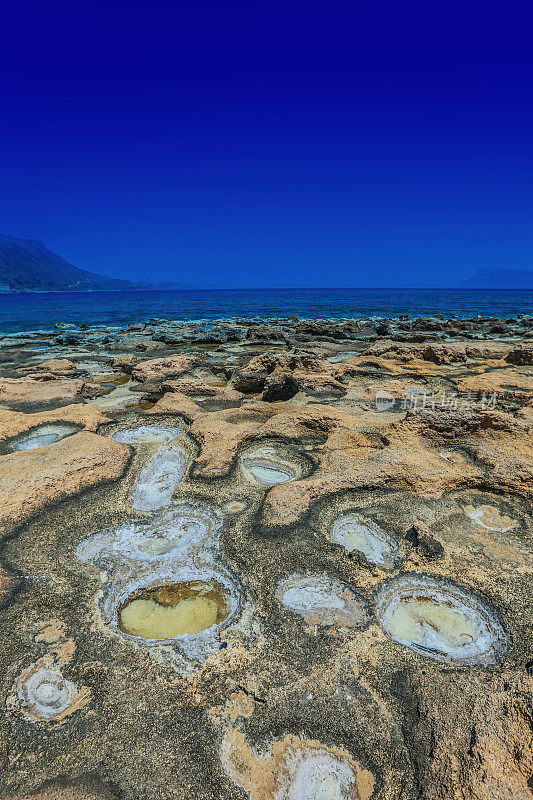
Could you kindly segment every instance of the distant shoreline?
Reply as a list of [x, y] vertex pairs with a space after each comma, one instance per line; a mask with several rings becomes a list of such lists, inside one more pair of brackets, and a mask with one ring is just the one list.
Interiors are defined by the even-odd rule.
[[496, 292], [525, 292], [533, 294], [533, 288], [528, 287], [522, 288], [511, 288], [507, 287], [497, 288], [459, 287], [262, 287], [252, 288], [248, 287], [232, 288], [217, 287], [213, 288], [206, 287], [198, 288], [194, 287], [154, 288], [132, 287], [131, 288], [109, 289], [35, 289], [5, 290], [0, 288], [0, 296], [12, 295], [57, 294], [86, 294], [140, 292], [217, 292], [225, 293], [230, 292], [291, 292], [349, 291], [374, 292], [459, 292], [463, 293], [474, 292], [485, 293]]
[[166, 291], [201, 291], [192, 287], [158, 288], [131, 287], [132, 288], [108, 289], [32, 289], [10, 290], [0, 289], [0, 295], [42, 294], [72, 294], [79, 293], [84, 294], [88, 293], [117, 292], [144, 292], [153, 291], [157, 292]]

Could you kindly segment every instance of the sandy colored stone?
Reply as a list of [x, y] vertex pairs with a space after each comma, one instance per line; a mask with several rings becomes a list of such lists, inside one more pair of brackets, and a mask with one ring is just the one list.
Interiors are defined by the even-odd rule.
[[474, 343], [470, 340], [462, 341], [433, 342], [420, 344], [400, 343], [389, 340], [379, 339], [377, 342], [365, 349], [363, 355], [387, 356], [392, 358], [405, 359], [414, 357], [438, 364], [459, 364], [468, 360], [476, 359], [489, 360], [500, 360], [506, 357], [512, 346], [506, 342], [487, 340], [479, 340]]
[[484, 372], [478, 375], [468, 375], [460, 378], [456, 384], [459, 391], [464, 392], [474, 392], [489, 395], [495, 393], [499, 395], [504, 394], [505, 390], [514, 393], [517, 389], [519, 393], [529, 393], [533, 392], [533, 376], [519, 369], [507, 368], [508, 369]]
[[209, 382], [205, 382], [201, 380], [195, 380], [187, 376], [181, 379], [165, 381], [161, 386], [162, 391], [167, 392], [177, 392], [187, 396], [195, 398], [202, 397], [210, 397], [232, 402], [238, 402], [243, 398], [243, 394], [228, 386], [226, 381], [219, 381], [213, 380]]
[[244, 444], [253, 441], [282, 439], [297, 442], [310, 436], [322, 439], [323, 444], [315, 455], [318, 467], [309, 477], [276, 486], [270, 490], [265, 501], [264, 516], [274, 525], [291, 525], [303, 516], [316, 498], [347, 488], [386, 488], [404, 489], [420, 496], [438, 496], [447, 491], [476, 484], [482, 478], [478, 468], [464, 462], [449, 462], [441, 458], [436, 448], [420, 430], [418, 424], [384, 420], [376, 413], [374, 430], [369, 429], [369, 415], [358, 417], [332, 407], [318, 404], [290, 408], [285, 404], [256, 403], [243, 408], [205, 414], [195, 420], [189, 432], [201, 446], [195, 464], [199, 474], [212, 476], [226, 474], [233, 460]]
[[201, 405], [193, 401], [190, 397], [180, 392], [171, 391], [164, 394], [147, 413], [154, 414], [175, 414], [180, 416], [190, 422], [203, 415], [205, 412]]
[[478, 459], [490, 468], [491, 483], [494, 488], [521, 496], [529, 500], [533, 499], [533, 418], [521, 425], [517, 424], [514, 430], [490, 431], [479, 437], [472, 438], [472, 449]]
[[139, 359], [136, 355], [127, 353], [116, 356], [113, 360], [112, 365], [116, 369], [120, 369], [126, 373], [131, 373], [133, 368], [137, 363]]
[[[349, 426], [338, 425], [332, 428], [320, 459], [319, 466], [311, 476], [302, 480], [274, 487], [266, 497], [263, 514], [273, 524], [283, 526], [292, 524], [303, 517], [314, 500], [329, 494], [345, 489], [401, 489], [420, 497], [440, 497], [443, 492], [475, 485], [481, 480], [481, 473], [475, 466], [462, 462], [449, 462], [442, 459], [437, 450], [418, 430], [399, 422], [392, 423], [380, 433], [386, 436], [387, 444], [382, 447], [358, 431], [356, 417]], [[270, 431], [290, 430], [284, 420], [276, 420], [276, 424], [269, 425]]]
[[387, 353], [383, 356], [364, 355], [346, 359], [337, 365], [336, 374], [339, 378], [351, 375], [357, 375], [371, 371], [378, 371], [387, 374], [438, 375], [446, 375], [450, 373], [440, 364], [434, 364], [407, 352], [397, 356]]
[[243, 408], [226, 410], [204, 414], [198, 417], [192, 425], [190, 430], [191, 436], [199, 443], [201, 450], [195, 462], [198, 473], [207, 476], [223, 475], [227, 473], [234, 457], [245, 443], [256, 439], [263, 424], [272, 416], [278, 413], [278, 407], [274, 407], [267, 404], [254, 404]]
[[0, 407], [7, 408], [21, 408], [34, 406], [49, 405], [57, 406], [66, 405], [81, 399], [81, 393], [83, 385], [83, 381], [75, 379], [63, 379], [40, 381], [28, 378], [13, 379], [3, 378], [0, 381]]
[[254, 357], [232, 377], [232, 384], [237, 390], [247, 393], [263, 393], [263, 399], [270, 399], [272, 385], [283, 380], [291, 385], [291, 390], [285, 390], [285, 400], [291, 392], [294, 394], [299, 391], [313, 393], [317, 395], [342, 395], [345, 391], [343, 384], [336, 378], [334, 366], [326, 360], [314, 355], [285, 353], [263, 353]]
[[14, 411], [0, 409], [0, 441], [16, 436], [43, 424], [62, 422], [80, 425], [85, 430], [95, 432], [99, 426], [109, 420], [109, 416], [93, 405], [81, 404], [68, 405], [58, 409], [30, 414]]
[[160, 381], [179, 376], [193, 368], [198, 363], [198, 359], [194, 357], [181, 355], [176, 355], [165, 358], [160, 358], [143, 361], [136, 364], [132, 372], [133, 378], [141, 383], [151, 380], [158, 380]]
[[60, 358], [56, 359], [49, 359], [41, 362], [35, 367], [38, 371], [51, 373], [51, 374], [62, 377], [68, 377], [74, 375], [76, 371], [76, 365], [68, 359], [64, 358]]
[[[533, 678], [504, 673], [496, 676], [471, 673], [458, 674], [454, 680], [446, 678], [437, 685], [417, 670], [412, 680], [412, 689], [418, 700], [421, 724], [415, 736], [414, 744], [420, 746], [418, 753], [420, 776], [425, 788], [424, 800], [447, 800], [458, 797], [468, 800], [530, 800], [532, 794], [533, 756], [531, 725], [531, 703], [533, 699]], [[431, 728], [434, 732], [433, 745], [430, 753], [425, 733]], [[460, 695], [464, 700], [457, 702]]]
[[353, 781], [348, 794], [342, 796], [342, 800], [369, 800], [373, 792], [375, 781], [371, 772], [362, 768], [345, 750], [335, 747], [326, 747], [317, 741], [304, 739], [294, 735], [289, 735], [280, 740], [273, 742], [269, 755], [265, 757], [257, 754], [247, 744], [243, 735], [238, 729], [231, 726], [226, 730], [222, 746], [222, 763], [232, 779], [246, 791], [251, 800], [275, 800], [279, 797], [289, 800], [298, 796], [289, 782], [291, 778], [289, 765], [292, 759], [302, 752], [307, 756], [320, 753], [326, 754], [336, 761], [344, 764], [352, 771]]
[[89, 432], [80, 432], [51, 445], [33, 450], [15, 452], [0, 457], [0, 493], [3, 499], [0, 515], [0, 524], [5, 534], [47, 506], [62, 499], [76, 494], [101, 482], [115, 480], [123, 474], [130, 457], [130, 450], [128, 446]]

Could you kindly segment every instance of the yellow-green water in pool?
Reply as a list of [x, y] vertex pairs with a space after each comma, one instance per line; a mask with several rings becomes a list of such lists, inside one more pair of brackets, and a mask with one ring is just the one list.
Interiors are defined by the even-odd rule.
[[149, 639], [166, 639], [185, 634], [194, 634], [224, 620], [228, 616], [227, 592], [216, 582], [193, 581], [142, 590], [129, 599], [119, 610], [119, 627], [124, 633]]
[[479, 636], [479, 630], [475, 623], [466, 613], [450, 604], [427, 598], [417, 597], [410, 597], [402, 600], [390, 615], [387, 626], [389, 633], [395, 638], [402, 640], [408, 640], [423, 644], [439, 644], [454, 648], [459, 648], [472, 642]]

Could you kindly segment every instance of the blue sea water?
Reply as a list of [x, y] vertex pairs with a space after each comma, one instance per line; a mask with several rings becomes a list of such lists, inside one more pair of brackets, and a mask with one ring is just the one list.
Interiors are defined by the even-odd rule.
[[374, 316], [390, 317], [405, 314], [424, 316], [440, 313], [447, 317], [490, 316], [504, 318], [533, 313], [533, 291], [494, 290], [360, 289], [267, 289], [263, 290], [212, 290], [136, 291], [0, 294], [0, 332], [52, 330], [56, 322], [85, 323], [92, 325], [124, 326], [154, 317], [175, 320], [205, 320], [236, 317], [303, 317], [350, 318]]

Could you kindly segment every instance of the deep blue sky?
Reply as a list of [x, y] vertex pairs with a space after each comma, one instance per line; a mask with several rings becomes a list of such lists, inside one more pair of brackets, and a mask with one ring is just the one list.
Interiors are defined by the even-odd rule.
[[213, 2], [43, 3], [3, 7], [0, 53], [2, 88], [0, 131], [0, 233], [39, 239], [78, 266], [115, 276], [180, 281], [199, 286], [275, 287], [280, 286], [452, 286], [481, 267], [533, 269], [533, 134], [531, 9], [510, 3], [369, 3]]

